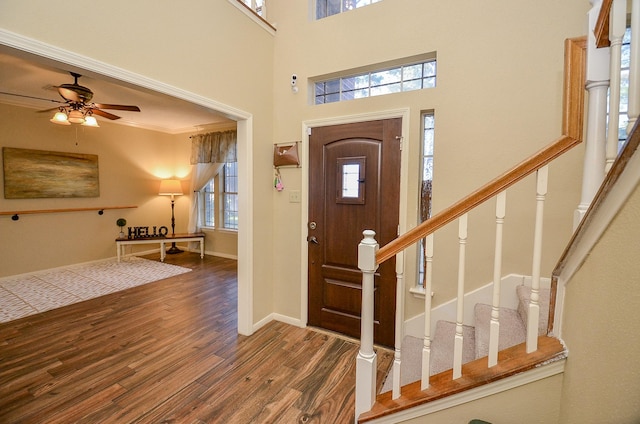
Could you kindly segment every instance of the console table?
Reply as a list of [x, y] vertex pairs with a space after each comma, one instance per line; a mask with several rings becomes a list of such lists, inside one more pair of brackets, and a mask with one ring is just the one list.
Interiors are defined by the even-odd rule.
[[117, 261], [120, 262], [123, 255], [124, 257], [124, 248], [126, 245], [141, 244], [160, 244], [161, 261], [164, 262], [166, 255], [166, 243], [200, 241], [200, 255], [202, 259], [204, 256], [204, 241], [205, 233], [185, 233], [183, 234], [168, 235], [164, 237], [144, 238], [131, 239], [127, 238], [116, 238], [117, 257]]

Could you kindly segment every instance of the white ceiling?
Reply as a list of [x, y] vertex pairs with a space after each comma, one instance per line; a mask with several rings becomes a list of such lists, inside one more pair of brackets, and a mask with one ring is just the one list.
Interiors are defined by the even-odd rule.
[[[97, 116], [99, 124], [105, 121], [172, 134], [191, 133], [200, 129], [227, 125], [234, 123], [215, 111], [169, 96], [114, 80], [114, 79], [30, 55], [0, 46], [0, 91], [51, 100], [62, 100], [55, 86], [74, 82], [74, 78], [69, 74], [70, 70], [83, 75], [77, 83], [89, 88], [94, 92], [92, 102], [107, 104], [135, 105], [140, 108], [141, 112], [135, 112], [104, 109], [122, 118], [113, 121]], [[34, 114], [39, 111], [54, 108], [59, 104], [54, 102], [0, 94], [0, 102], [34, 109]], [[39, 113], [35, 116], [49, 119], [48, 114]]]

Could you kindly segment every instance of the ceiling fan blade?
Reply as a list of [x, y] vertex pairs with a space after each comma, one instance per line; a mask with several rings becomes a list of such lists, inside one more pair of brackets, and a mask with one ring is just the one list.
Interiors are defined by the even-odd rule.
[[111, 120], [115, 120], [120, 119], [120, 117], [116, 115], [101, 110], [96, 108], [92, 108], [94, 109], [91, 109], [92, 114], [100, 116]]
[[54, 107], [56, 108], [51, 108], [43, 110], [38, 110], [37, 113], [47, 113], [55, 110], [59, 110], [60, 108], [58, 107]]
[[97, 103], [96, 102], [95, 107], [102, 109], [107, 109], [118, 110], [129, 111], [140, 112], [140, 108], [137, 106], [122, 105], [108, 104], [101, 104]]
[[68, 88], [66, 88], [62, 86], [57, 86], [59, 87], [56, 87], [60, 95], [65, 99], [69, 101], [74, 102], [83, 103], [84, 101], [81, 96], [79, 96], [77, 92]]
[[0, 94], [26, 98], [34, 99], [63, 104], [67, 104], [64, 102], [57, 100], [42, 98], [33, 96], [18, 94], [6, 92], [0, 92]]

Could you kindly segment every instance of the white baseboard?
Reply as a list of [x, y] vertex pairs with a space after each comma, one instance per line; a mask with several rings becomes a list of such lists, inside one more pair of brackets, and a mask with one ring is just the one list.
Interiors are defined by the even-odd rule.
[[[205, 255], [214, 256], [229, 259], [238, 260], [238, 256], [225, 253], [212, 251], [205, 251]], [[191, 252], [194, 252], [199, 253], [199, 248], [195, 248], [197, 249], [190, 249]]]
[[277, 321], [281, 322], [301, 328], [305, 328], [307, 326], [299, 319], [275, 313], [273, 313], [268, 315], [264, 318], [253, 325], [253, 331], [255, 332], [269, 323], [273, 321]]
[[[517, 274], [509, 274], [501, 279], [501, 307], [513, 309], [517, 309], [518, 305], [518, 299], [516, 293], [516, 287], [519, 285], [531, 286], [531, 277]], [[463, 324], [468, 325], [473, 325], [474, 319], [474, 305], [478, 303], [491, 304], [493, 293], [493, 281], [491, 283], [465, 294], [464, 300], [465, 310]], [[442, 320], [456, 322], [456, 299], [453, 299], [432, 309], [430, 334], [433, 336], [435, 330], [435, 326], [438, 320]], [[404, 334], [419, 338], [424, 338], [424, 312], [405, 321], [404, 330]], [[550, 288], [550, 279], [547, 278], [541, 279], [540, 284], [542, 288]]]

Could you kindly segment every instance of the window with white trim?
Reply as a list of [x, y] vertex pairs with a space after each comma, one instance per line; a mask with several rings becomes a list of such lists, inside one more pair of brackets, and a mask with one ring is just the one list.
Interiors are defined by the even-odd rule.
[[223, 196], [223, 227], [226, 229], [238, 230], [238, 185], [237, 162], [232, 163], [226, 163], [224, 167]]
[[216, 192], [215, 187], [215, 182], [216, 178], [214, 176], [201, 191], [202, 195], [203, 203], [203, 226], [212, 228], [215, 227], [215, 221], [216, 223], [215, 214], [215, 204], [216, 206], [215, 195]]
[[315, 105], [388, 94], [431, 88], [436, 87], [436, 59], [432, 58], [425, 61], [404, 64], [391, 67], [314, 82], [314, 100]]
[[[433, 111], [423, 113], [421, 117], [422, 124], [421, 175], [419, 199], [418, 223], [421, 223], [431, 217], [432, 201], [433, 165], [434, 162], [435, 120]], [[424, 238], [419, 242], [418, 275], [417, 286], [424, 287], [424, 280], [426, 264], [426, 260], [424, 246]]]
[[317, 20], [365, 6], [382, 1], [380, 0], [315, 0], [316, 9], [316, 13], [315, 15]]
[[220, 173], [211, 179], [200, 192], [203, 205], [201, 209], [201, 226], [211, 228], [216, 228], [216, 222], [223, 224], [217, 227], [228, 230], [238, 230], [238, 193], [237, 188], [238, 184], [237, 167], [237, 162], [228, 162], [223, 167]]
[[623, 37], [621, 49], [621, 75], [620, 98], [619, 116], [618, 135], [618, 152], [626, 142], [627, 136], [626, 128], [628, 124], [628, 106], [629, 84], [630, 49], [630, 37], [631, 35], [630, 28], [627, 28]]
[[265, 0], [239, 0], [251, 9], [258, 15], [261, 17], [266, 19], [266, 9]]

